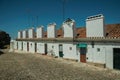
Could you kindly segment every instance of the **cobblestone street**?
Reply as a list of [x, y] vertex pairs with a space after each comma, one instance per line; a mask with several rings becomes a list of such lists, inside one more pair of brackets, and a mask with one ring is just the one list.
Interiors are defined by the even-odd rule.
[[43, 55], [37, 54], [32, 54], [14, 53], [5, 53], [0, 55], [0, 80], [120, 80], [120, 71], [114, 70], [110, 70], [96, 67], [85, 64], [72, 61], [60, 59], [61, 58], [55, 58]]

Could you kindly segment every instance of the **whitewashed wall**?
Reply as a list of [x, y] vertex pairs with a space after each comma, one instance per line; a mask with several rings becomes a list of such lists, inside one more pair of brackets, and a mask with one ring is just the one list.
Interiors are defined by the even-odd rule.
[[22, 51], [23, 49], [23, 45], [22, 41], [18, 41], [18, 51]]
[[80, 48], [77, 48], [76, 46], [76, 50], [77, 54], [76, 52], [77, 57], [76, 60], [77, 58], [79, 63], [80, 61]]
[[38, 27], [36, 31], [36, 37], [39, 38], [43, 38], [44, 33], [43, 35], [44, 29], [43, 31], [43, 26], [39, 27]]
[[45, 54], [45, 43], [39, 43], [41, 42], [37, 43], [37, 53], [44, 54]]
[[23, 41], [23, 50], [24, 52], [28, 52], [27, 49], [27, 42], [25, 41]]
[[31, 53], [35, 53], [35, 42], [29, 42], [29, 52]]
[[34, 38], [34, 28], [32, 28], [28, 30], [28, 38]]
[[55, 56], [59, 56], [59, 44], [57, 43], [47, 43], [47, 48], [48, 52], [47, 50], [48, 54], [49, 55], [53, 54]]
[[10, 43], [10, 47], [9, 52], [13, 52], [14, 50], [14, 41], [16, 40], [11, 40]]
[[[63, 58], [76, 59], [78, 60], [79, 55], [77, 51], [76, 44], [75, 45], [71, 43], [72, 44], [66, 44], [68, 43], [65, 44], [64, 42], [63, 47], [63, 54], [64, 54]], [[70, 50], [70, 48], [71, 48], [71, 49]]]
[[75, 21], [73, 20], [70, 22], [64, 22], [62, 27], [63, 29], [63, 31], [64, 37], [68, 37], [72, 38], [75, 37], [75, 31], [76, 33], [75, 28]]
[[17, 50], [17, 46], [18, 42], [16, 41], [14, 41], [14, 50]]
[[23, 30], [22, 32], [23, 36], [23, 38], [27, 38], [27, 30]]
[[[100, 15], [91, 16], [86, 19], [86, 35], [87, 37], [104, 37], [105, 33], [104, 30], [106, 30], [104, 29], [104, 16], [100, 14]], [[100, 16], [101, 15], [101, 16]]]
[[47, 31], [47, 37], [50, 38], [55, 38], [56, 36], [56, 24], [54, 23], [52, 24], [48, 24]]
[[[119, 44], [120, 45], [119, 43], [109, 43], [103, 44], [105, 43], [98, 43], [100, 44], [95, 44], [93, 49], [91, 45], [88, 45], [87, 58], [88, 56], [87, 62], [99, 63], [103, 63], [104, 64], [105, 63], [107, 68], [113, 69], [113, 56], [114, 58], [113, 52], [113, 48], [120, 48]], [[100, 48], [100, 52], [97, 51], [97, 48]]]
[[[93, 49], [91, 45], [88, 45], [88, 48], [86, 57], [88, 58], [87, 61], [87, 62], [100, 63], [105, 64], [105, 57], [106, 59], [105, 55], [106, 57], [105, 52], [105, 47], [99, 45], [95, 45]], [[97, 51], [97, 49], [100, 49], [100, 51]]]

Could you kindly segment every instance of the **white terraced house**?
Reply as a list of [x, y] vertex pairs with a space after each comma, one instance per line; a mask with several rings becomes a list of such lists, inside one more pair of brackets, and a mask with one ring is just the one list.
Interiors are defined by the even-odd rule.
[[35, 29], [33, 28], [27, 29], [29, 30], [18, 31], [18, 38], [15, 40], [11, 41], [11, 47], [10, 51], [26, 53], [31, 53], [36, 54], [36, 53], [45, 55], [49, 55], [54, 56], [60, 58], [70, 59], [75, 60], [79, 62], [91, 64], [98, 66], [101, 66], [112, 69], [120, 69], [120, 24], [107, 24], [107, 25], [103, 22], [105, 22], [104, 16], [102, 14], [98, 14], [98, 15], [91, 16], [86, 19], [86, 26], [84, 27], [77, 28], [76, 25], [75, 20], [71, 19], [66, 19], [68, 20], [64, 21], [60, 29], [58, 30], [56, 30], [56, 23], [54, 23], [48, 24], [46, 33], [44, 30], [44, 27], [42, 26], [38, 27], [35, 33]]

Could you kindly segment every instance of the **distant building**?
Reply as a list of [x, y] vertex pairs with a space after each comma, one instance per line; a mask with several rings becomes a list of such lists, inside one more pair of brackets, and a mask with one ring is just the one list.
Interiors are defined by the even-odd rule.
[[[47, 55], [49, 55], [62, 58], [76, 60], [80, 62], [96, 65], [94, 66], [100, 66], [112, 69], [120, 69], [120, 28], [120, 24], [115, 24], [105, 25], [104, 21], [104, 17], [102, 14], [98, 14], [98, 15], [88, 17], [86, 20], [86, 29], [85, 27], [81, 28], [76, 28], [75, 21], [72, 19], [68, 19], [62, 23], [62, 28], [58, 30], [56, 30], [56, 25], [55, 23], [47, 25], [47, 32], [44, 32], [42, 27], [37, 28], [36, 32], [34, 32], [34, 28], [27, 30], [28, 34], [28, 37], [24, 37], [27, 34], [23, 29], [22, 34], [19, 32], [18, 33], [18, 38], [14, 41], [12, 41], [11, 45], [13, 45], [12, 47], [15, 52], [33, 53], [33, 54], [37, 53]], [[23, 37], [19, 37], [22, 35]], [[35, 36], [37, 37], [34, 37]]]

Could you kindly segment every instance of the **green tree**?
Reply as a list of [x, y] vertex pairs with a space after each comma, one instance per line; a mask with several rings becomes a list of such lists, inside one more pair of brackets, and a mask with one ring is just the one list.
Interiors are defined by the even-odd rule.
[[9, 34], [4, 31], [0, 31], [0, 48], [4, 48], [5, 45], [9, 45], [10, 43], [10, 38]]

